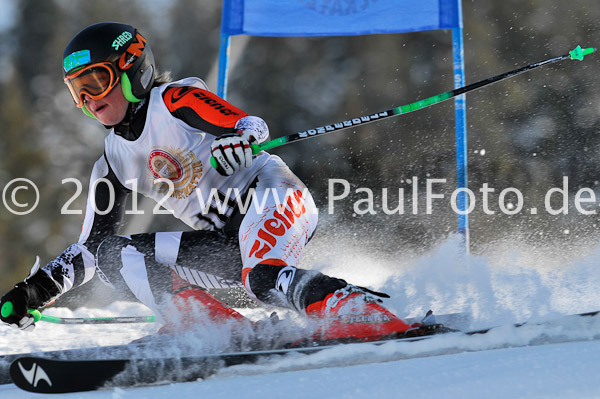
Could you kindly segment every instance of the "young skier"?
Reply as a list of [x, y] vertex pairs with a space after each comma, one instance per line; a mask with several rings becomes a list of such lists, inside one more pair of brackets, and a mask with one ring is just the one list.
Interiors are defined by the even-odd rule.
[[[192, 77], [173, 82], [164, 74], [158, 73], [150, 47], [144, 37], [131, 25], [108, 22], [89, 26], [75, 36], [64, 50], [64, 80], [77, 107], [110, 130], [105, 142], [105, 151], [93, 168], [83, 229], [79, 240], [44, 267], [34, 266], [29, 276], [2, 297], [1, 305], [11, 302], [14, 308], [12, 315], [2, 315], [2, 321], [20, 329], [33, 328], [33, 319], [26, 310], [42, 308], [64, 293], [89, 281], [95, 273], [107, 284], [118, 290], [128, 290], [166, 322], [163, 332], [175, 332], [197, 322], [189, 310], [198, 304], [205, 310], [210, 321], [243, 320], [242, 316], [202, 290], [191, 275], [219, 276], [220, 283], [242, 283], [249, 296], [260, 303], [294, 309], [321, 323], [315, 339], [336, 339], [348, 337], [369, 340], [404, 332], [412, 327], [380, 305], [377, 293], [336, 278], [298, 267], [303, 252], [317, 225], [317, 210], [308, 190], [279, 157], [263, 152], [253, 155], [249, 145], [267, 140], [269, 133], [266, 123], [259, 117], [251, 116], [210, 92], [202, 80]], [[191, 227], [192, 231], [155, 233], [126, 236], [116, 236], [127, 198], [132, 191], [154, 199]], [[175, 318], [167, 303], [175, 303], [182, 314]], [[217, 169], [210, 166], [211, 155], [216, 161]]]

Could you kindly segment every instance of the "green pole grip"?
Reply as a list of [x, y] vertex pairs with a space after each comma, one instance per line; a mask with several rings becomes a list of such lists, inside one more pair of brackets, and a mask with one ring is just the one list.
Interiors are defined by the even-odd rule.
[[[12, 303], [13, 302], [7, 301], [2, 307], [0, 311], [2, 317], [8, 317], [12, 315], [13, 313], [14, 307]], [[35, 309], [29, 309], [28, 311], [34, 318], [34, 322], [38, 322], [42, 319], [42, 315], [40, 311]]]
[[[252, 151], [252, 154], [255, 155], [259, 153], [263, 149], [257, 144], [251, 144], [250, 147]], [[218, 167], [218, 165], [216, 159], [212, 156], [211, 155], [210, 161], [210, 165], [216, 170]]]
[[216, 159], [212, 156], [211, 155], [210, 161], [210, 165], [216, 170], [218, 167]]
[[250, 144], [250, 147], [252, 151], [252, 154], [255, 155], [259, 153], [262, 149], [260, 145], [256, 144]]
[[12, 313], [14, 308], [12, 302], [8, 301], [3, 305], [0, 312], [1, 312], [2, 317], [9, 317]]

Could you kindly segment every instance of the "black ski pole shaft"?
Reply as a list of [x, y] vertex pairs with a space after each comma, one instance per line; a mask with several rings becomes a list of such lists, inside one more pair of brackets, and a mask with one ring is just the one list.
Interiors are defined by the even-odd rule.
[[[259, 144], [252, 144], [251, 147], [254, 155], [261, 151], [279, 147], [294, 142], [334, 132], [407, 113], [425, 108], [502, 80], [510, 78], [520, 74], [545, 65], [568, 59], [575, 60], [583, 60], [584, 56], [595, 52], [596, 48], [582, 48], [578, 46], [567, 54], [531, 64], [469, 85], [446, 92], [409, 104], [372, 114], [362, 116], [296, 133], [278, 138]], [[211, 165], [215, 168], [217, 167], [216, 160], [211, 157]]]
[[[101, 317], [79, 318], [66, 318], [42, 314], [39, 310], [33, 309], [29, 309], [29, 313], [33, 316], [35, 322], [42, 321], [58, 324], [113, 324], [136, 323], [148, 323], [155, 322], [156, 320], [155, 316], [143, 316], [121, 317]], [[1, 310], [2, 317], [9, 317], [13, 312], [13, 305], [10, 301], [3, 304]]]
[[84, 324], [115, 324], [138, 323], [152, 323], [156, 321], [155, 316], [151, 316], [111, 317], [67, 318], [53, 316], [42, 314], [39, 320], [56, 324], [77, 324], [75, 325]]

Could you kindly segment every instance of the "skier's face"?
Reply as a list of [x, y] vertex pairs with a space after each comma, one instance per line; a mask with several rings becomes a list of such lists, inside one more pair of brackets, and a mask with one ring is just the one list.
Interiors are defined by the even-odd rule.
[[129, 103], [125, 98], [122, 91], [120, 82], [106, 96], [98, 100], [94, 100], [89, 96], [84, 94], [83, 98], [87, 109], [98, 121], [107, 126], [114, 126], [121, 122], [125, 117]]

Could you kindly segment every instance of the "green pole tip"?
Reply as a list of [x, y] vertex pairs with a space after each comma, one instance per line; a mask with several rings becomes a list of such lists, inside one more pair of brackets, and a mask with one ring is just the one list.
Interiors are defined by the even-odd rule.
[[596, 48], [586, 48], [584, 49], [580, 47], [582, 46], [577, 46], [575, 49], [569, 52], [570, 56], [572, 60], [583, 60], [584, 56], [587, 55], [594, 53], [596, 50]]
[[597, 49], [595, 48], [587, 48], [583, 50], [583, 54], [586, 55], [594, 53]]
[[210, 161], [210, 165], [215, 169], [219, 168], [218, 167], [216, 159], [212, 156], [211, 155]]
[[3, 318], [4, 317], [8, 317], [12, 314], [13, 310], [13, 306], [12, 302], [8, 301], [10, 302], [6, 302], [2, 307], [0, 312]]

